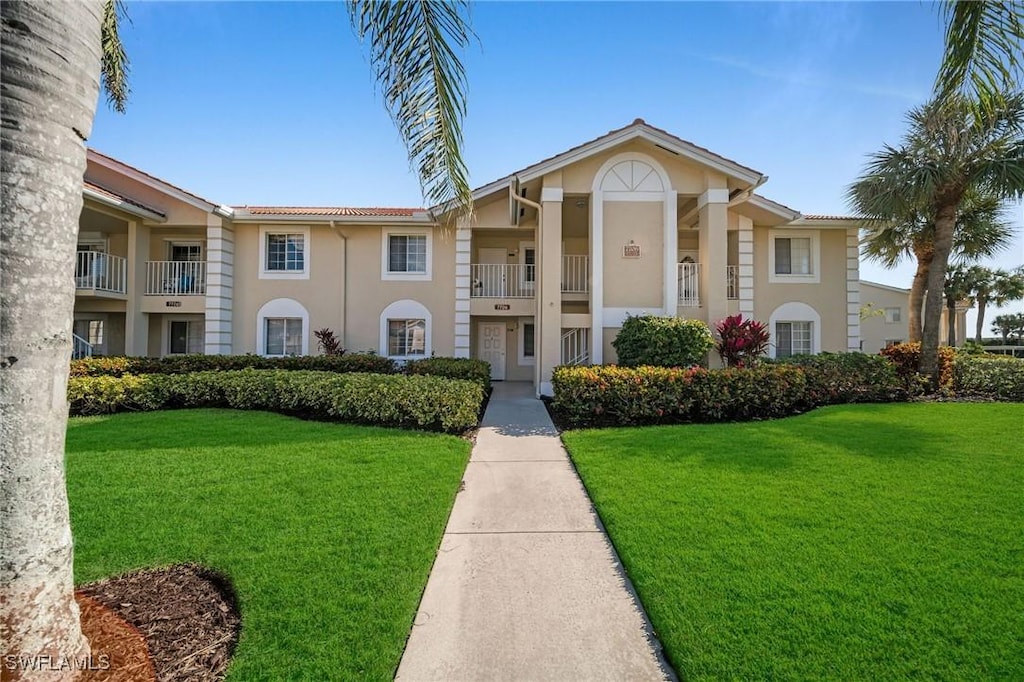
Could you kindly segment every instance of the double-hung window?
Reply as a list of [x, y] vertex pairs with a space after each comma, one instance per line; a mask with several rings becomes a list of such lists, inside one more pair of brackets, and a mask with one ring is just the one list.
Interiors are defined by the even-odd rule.
[[820, 279], [820, 255], [819, 236], [817, 231], [792, 231], [772, 230], [769, 236], [769, 281], [773, 283], [818, 283]]
[[901, 307], [886, 307], [884, 310], [884, 316], [886, 323], [899, 323], [901, 320]]
[[265, 227], [260, 230], [260, 270], [259, 275], [261, 279], [308, 279], [310, 270], [310, 232], [308, 227]]
[[776, 322], [775, 330], [776, 357], [781, 358], [797, 355], [808, 355], [813, 353], [813, 322], [805, 321], [794, 321], [790, 322]]
[[388, 355], [395, 357], [421, 356], [425, 355], [426, 333], [426, 323], [424, 319], [388, 319]]
[[425, 274], [427, 270], [427, 235], [393, 235], [388, 235], [388, 272], [395, 273]]
[[266, 356], [293, 356], [302, 354], [303, 326], [303, 320], [299, 318], [265, 318], [264, 325], [265, 342], [264, 347]]

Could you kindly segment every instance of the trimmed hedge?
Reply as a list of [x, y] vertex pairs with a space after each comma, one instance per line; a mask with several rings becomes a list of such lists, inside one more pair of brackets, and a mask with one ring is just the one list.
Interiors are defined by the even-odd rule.
[[[897, 373], [903, 382], [906, 389], [911, 392], [918, 393], [924, 388], [925, 378], [917, 371], [920, 363], [921, 347], [920, 342], [908, 342], [890, 346], [881, 350], [880, 354], [889, 359], [895, 364]], [[938, 350], [938, 356], [940, 376], [939, 389], [951, 389], [953, 384], [953, 361], [956, 353], [954, 349], [948, 346], [940, 346]]]
[[405, 364], [404, 369], [408, 375], [429, 375], [473, 381], [479, 384], [486, 390], [490, 388], [491, 380], [490, 364], [483, 360], [464, 358], [434, 357], [410, 361]]
[[484, 392], [479, 383], [441, 377], [325, 372], [245, 369], [240, 370], [193, 372], [186, 374], [158, 374], [87, 377], [72, 377], [67, 388], [72, 415], [100, 414], [120, 411], [210, 407], [273, 411], [314, 419], [435, 430], [457, 433], [476, 426]]
[[807, 376], [807, 408], [824, 405], [869, 402], [889, 402], [906, 400], [909, 396], [905, 383], [893, 362], [882, 356], [853, 352], [849, 353], [823, 353], [815, 355], [800, 355], [773, 361], [776, 364], [794, 365], [803, 369]]
[[616, 351], [619, 364], [626, 367], [635, 366], [687, 367], [706, 363], [706, 356], [715, 344], [709, 327], [703, 321], [650, 315], [628, 316], [612, 344]]
[[71, 362], [70, 376], [121, 376], [125, 374], [181, 374], [203, 371], [226, 371], [248, 369], [274, 369], [294, 371], [308, 370], [341, 373], [357, 372], [383, 374], [393, 374], [399, 371], [394, 361], [386, 357], [362, 353], [348, 353], [341, 355], [266, 357], [252, 354], [238, 355], [186, 355], [157, 358], [139, 357], [100, 357], [75, 360]]
[[857, 402], [886, 402], [906, 399], [907, 395], [893, 365], [883, 358], [857, 353], [844, 354], [826, 354], [765, 363], [753, 367], [718, 369], [598, 366], [556, 368], [553, 376], [554, 400], [552, 406], [564, 418], [575, 426], [760, 420], [788, 416], [824, 405]]
[[1002, 400], [1024, 402], [1024, 360], [1005, 356], [983, 355], [957, 355], [953, 365], [953, 387], [957, 395], [980, 397]]

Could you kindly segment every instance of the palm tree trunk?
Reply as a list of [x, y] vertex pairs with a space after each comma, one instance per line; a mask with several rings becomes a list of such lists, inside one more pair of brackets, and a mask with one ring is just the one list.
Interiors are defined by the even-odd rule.
[[2, 2], [2, 124], [3, 134], [0, 260], [4, 295], [0, 304], [0, 535], [0, 637], [4, 658], [4, 679], [74, 679], [73, 670], [11, 671], [9, 662], [44, 656], [76, 658], [89, 654], [73, 595], [73, 551], [64, 474], [64, 443], [68, 409], [66, 399], [75, 290], [72, 277], [86, 157], [84, 142], [91, 130], [99, 89], [102, 1], [66, 3]]
[[946, 306], [947, 318], [947, 344], [951, 347], [956, 347], [957, 343], [956, 320], [956, 301], [955, 297], [947, 296]]
[[947, 192], [946, 199], [940, 203], [935, 218], [935, 231], [933, 241], [933, 255], [929, 266], [920, 362], [919, 371], [928, 378], [930, 390], [935, 391], [939, 388], [939, 367], [938, 352], [946, 273], [950, 254], [952, 249], [954, 232], [959, 201], [959, 194], [950, 199]]
[[909, 296], [908, 327], [908, 342], [920, 342], [922, 337], [922, 314], [927, 286], [929, 269], [932, 253], [930, 249], [915, 247], [914, 251], [917, 262], [917, 267], [913, 278]]
[[984, 320], [987, 303], [987, 298], [979, 295], [976, 299], [978, 309], [977, 312], [976, 329], [975, 340], [978, 344], [982, 343], [984, 328]]

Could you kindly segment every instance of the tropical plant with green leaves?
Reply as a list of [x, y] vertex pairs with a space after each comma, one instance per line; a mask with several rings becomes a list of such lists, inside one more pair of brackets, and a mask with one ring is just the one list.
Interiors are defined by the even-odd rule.
[[1001, 336], [1004, 345], [1008, 343], [1012, 338], [1019, 342], [1024, 340], [1024, 312], [1020, 313], [1010, 313], [998, 315], [994, 318], [990, 329]]
[[[128, 85], [129, 62], [117, 33], [125, 6], [114, 0], [80, 0], [66, 3], [4, 1], [0, 6], [4, 46], [0, 58], [0, 79], [3, 83], [0, 111], [3, 130], [0, 272], [4, 273], [4, 295], [0, 301], [0, 498], [0, 586], [2, 655], [34, 656], [58, 653], [69, 658], [89, 653], [73, 596], [72, 545], [63, 465], [74, 284], [68, 273], [73, 271], [88, 139], [91, 132], [101, 84], [113, 109], [123, 111], [130, 93]], [[462, 154], [462, 121], [465, 113], [466, 75], [456, 52], [470, 41], [466, 2], [421, 1], [417, 2], [348, 2], [350, 17], [358, 35], [369, 44], [371, 63], [383, 89], [383, 100], [404, 142], [428, 203], [446, 205], [452, 215], [469, 208], [471, 199]], [[73, 678], [74, 668], [55, 672], [49, 679]]]
[[[914, 207], [907, 215], [893, 216], [887, 220], [867, 220], [862, 231], [862, 255], [889, 268], [894, 268], [906, 260], [914, 260], [916, 267], [910, 289], [908, 308], [908, 339], [912, 342], [920, 342], [922, 330], [921, 319], [935, 232], [934, 220], [930, 219], [923, 207]], [[957, 215], [951, 259], [960, 262], [970, 262], [993, 256], [1008, 248], [1014, 235], [1014, 228], [1007, 218], [1004, 201], [997, 196], [971, 191], [966, 195]], [[873, 191], [872, 183], [858, 183], [850, 188], [851, 203], [856, 207], [871, 202], [871, 197], [861, 195]]]
[[1012, 301], [1024, 299], [1024, 267], [1009, 271], [981, 266], [973, 266], [966, 271], [966, 282], [970, 299], [974, 302], [977, 308], [977, 314], [975, 334], [975, 341], [981, 343], [983, 334], [986, 311], [988, 304], [1001, 306]]
[[908, 115], [909, 129], [898, 148], [888, 145], [871, 156], [864, 172], [848, 191], [851, 206], [869, 221], [890, 221], [921, 211], [934, 225], [926, 284], [920, 372], [929, 378], [931, 388], [937, 389], [939, 379], [938, 357], [939, 331], [946, 273], [955, 244], [957, 220], [970, 192], [980, 192], [1003, 199], [1024, 198], [1024, 96], [1016, 92], [980, 112], [966, 97], [955, 95], [913, 109]]
[[937, 99], [945, 99], [960, 92], [986, 109], [992, 107], [1007, 93], [1017, 89], [1022, 68], [1022, 46], [1024, 42], [1024, 3], [1019, 0], [961, 0], [943, 2], [942, 9], [946, 23], [944, 55], [934, 86]]

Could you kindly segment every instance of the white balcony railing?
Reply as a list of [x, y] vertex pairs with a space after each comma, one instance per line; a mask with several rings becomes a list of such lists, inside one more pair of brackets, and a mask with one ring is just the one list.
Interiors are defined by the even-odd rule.
[[127, 271], [125, 258], [100, 252], [88, 251], [79, 251], [76, 256], [75, 275], [76, 289], [81, 290], [106, 292], [120, 294], [127, 294]]
[[85, 339], [73, 333], [73, 346], [72, 359], [80, 359], [92, 357], [93, 353], [93, 345], [91, 344]]
[[206, 295], [206, 286], [207, 263], [203, 261], [147, 261], [146, 266], [146, 280], [145, 295], [178, 296], [187, 296]]
[[739, 266], [733, 265], [729, 265], [727, 268], [727, 299], [732, 300], [737, 300], [739, 297]]
[[694, 263], [678, 263], [678, 302], [681, 307], [698, 307], [700, 304], [699, 285], [700, 273], [700, 264]]
[[562, 255], [561, 288], [562, 293], [584, 294], [589, 292], [589, 257], [585, 255]]
[[472, 264], [471, 269], [471, 297], [480, 298], [531, 298], [535, 296], [536, 282], [536, 266], [521, 264]]
[[590, 328], [568, 328], [562, 330], [561, 343], [561, 365], [584, 365], [590, 362]]

